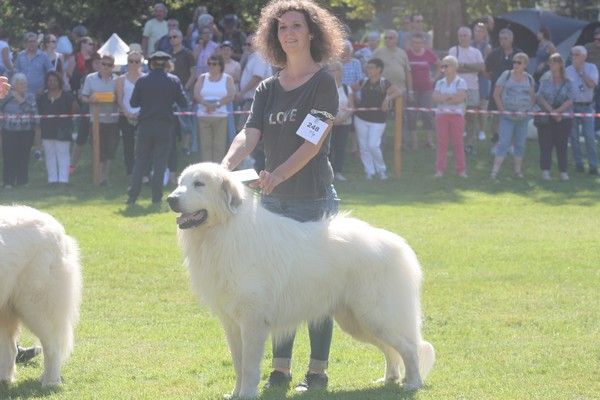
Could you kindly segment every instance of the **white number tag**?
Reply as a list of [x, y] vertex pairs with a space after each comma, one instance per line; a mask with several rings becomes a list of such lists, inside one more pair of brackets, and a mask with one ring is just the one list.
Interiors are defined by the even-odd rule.
[[328, 127], [328, 124], [322, 121], [317, 117], [311, 114], [307, 114], [307, 115], [300, 126], [297, 132], [298, 135], [308, 141], [316, 145], [325, 133]]

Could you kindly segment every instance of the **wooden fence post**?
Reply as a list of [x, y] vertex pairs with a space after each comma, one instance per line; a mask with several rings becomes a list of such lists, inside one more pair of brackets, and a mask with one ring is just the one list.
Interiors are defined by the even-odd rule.
[[394, 170], [397, 177], [399, 177], [401, 173], [402, 165], [402, 157], [401, 153], [402, 145], [403, 115], [404, 107], [403, 100], [403, 96], [398, 96], [395, 101], [395, 130], [394, 153]]

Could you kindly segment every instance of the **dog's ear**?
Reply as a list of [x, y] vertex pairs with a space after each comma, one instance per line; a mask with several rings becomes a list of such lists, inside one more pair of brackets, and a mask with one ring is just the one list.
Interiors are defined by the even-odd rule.
[[233, 181], [227, 176], [225, 176], [222, 183], [222, 190], [224, 191], [226, 204], [230, 212], [237, 213], [239, 207], [241, 206], [243, 199], [242, 188], [241, 190], [240, 185]]

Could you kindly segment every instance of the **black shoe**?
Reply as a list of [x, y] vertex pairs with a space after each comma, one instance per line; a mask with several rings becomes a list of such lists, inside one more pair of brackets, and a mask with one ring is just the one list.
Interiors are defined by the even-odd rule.
[[272, 371], [264, 388], [267, 389], [283, 388], [287, 389], [290, 384], [292, 379], [291, 375], [292, 374], [288, 375], [280, 371], [276, 370]]
[[583, 165], [576, 165], [576, 171], [581, 173], [585, 172]]
[[324, 373], [322, 374], [318, 373], [314, 373], [308, 372], [303, 380], [296, 386], [295, 390], [298, 392], [303, 392], [311, 390], [324, 390], [327, 388], [328, 380], [328, 376]]
[[599, 174], [598, 169], [596, 168], [590, 168], [589, 171], [589, 175], [598, 176]]
[[42, 352], [42, 348], [37, 346], [33, 346], [35, 347], [26, 348], [18, 347], [18, 352], [16, 358], [16, 362], [19, 363], [25, 363], [29, 361], [38, 355]]

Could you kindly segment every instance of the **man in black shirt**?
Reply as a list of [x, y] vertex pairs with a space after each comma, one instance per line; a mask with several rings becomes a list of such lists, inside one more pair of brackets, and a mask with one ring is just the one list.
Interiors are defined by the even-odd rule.
[[131, 184], [128, 194], [127, 205], [134, 205], [141, 190], [143, 174], [149, 169], [151, 162], [154, 170], [152, 181], [152, 202], [156, 204], [161, 202], [163, 191], [163, 178], [169, 153], [171, 146], [174, 127], [177, 122], [172, 106], [176, 103], [183, 108], [187, 107], [187, 102], [182, 85], [178, 77], [166, 72], [171, 56], [166, 53], [159, 51], [151, 55], [149, 59], [151, 70], [146, 76], [142, 77], [136, 82], [130, 102], [132, 107], [140, 107], [138, 136], [136, 146], [136, 155]]
[[[490, 97], [488, 106], [488, 110], [497, 110], [497, 107], [493, 97], [496, 81], [504, 71], [512, 69], [513, 56], [517, 53], [522, 52], [521, 49], [513, 47], [513, 32], [509, 29], [505, 28], [499, 31], [499, 40], [500, 46], [494, 49], [485, 59], [485, 69], [490, 78], [491, 82]], [[498, 138], [497, 129], [498, 131], [498, 120], [497, 116], [494, 116], [493, 123], [495, 132], [491, 142], [497, 142]]]

